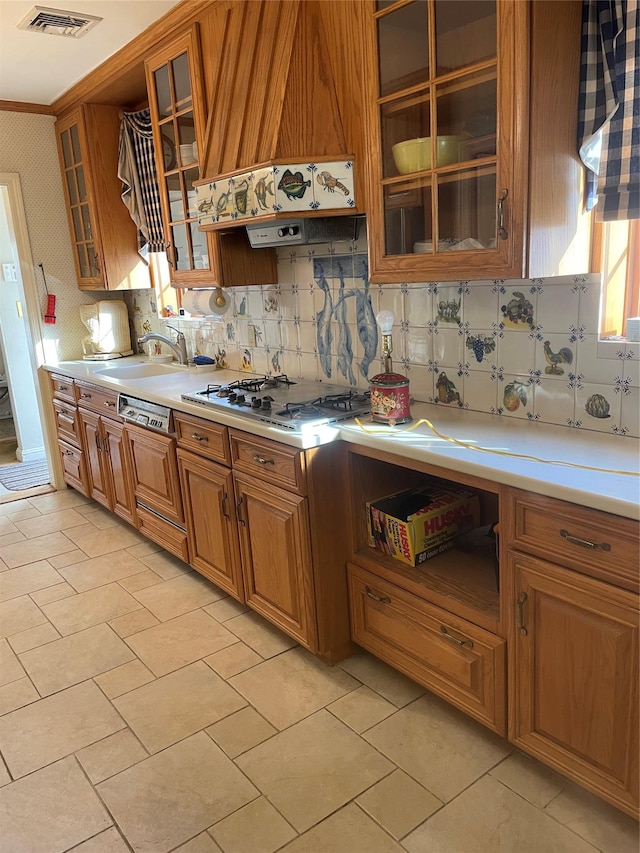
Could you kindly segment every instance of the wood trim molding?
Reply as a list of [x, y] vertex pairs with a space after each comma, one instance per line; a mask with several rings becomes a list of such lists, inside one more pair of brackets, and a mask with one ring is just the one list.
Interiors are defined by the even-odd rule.
[[40, 104], [16, 101], [0, 100], [0, 111], [12, 111], [24, 113], [32, 113], [50, 115], [55, 115], [55, 111], [51, 105]]
[[182, 0], [165, 15], [154, 23], [53, 102], [52, 107], [54, 115], [59, 115], [84, 102], [100, 102], [101, 93], [106, 90], [115, 79], [129, 72], [137, 65], [141, 64], [150, 52], [156, 50], [169, 35], [177, 35], [205, 14], [211, 6], [220, 0]]

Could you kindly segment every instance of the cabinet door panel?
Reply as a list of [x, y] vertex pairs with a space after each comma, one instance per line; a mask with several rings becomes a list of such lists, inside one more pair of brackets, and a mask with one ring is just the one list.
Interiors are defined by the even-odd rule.
[[234, 474], [235, 478], [242, 559], [245, 576], [246, 599], [248, 604], [308, 648], [315, 650], [317, 642], [313, 602], [313, 592], [307, 499], [300, 497], [241, 474]]
[[103, 452], [109, 464], [109, 468], [113, 506], [113, 511], [128, 522], [134, 524], [135, 497], [131, 480], [128, 450], [124, 435], [124, 429], [121, 423], [107, 419], [102, 419], [103, 441]]
[[510, 553], [509, 561], [515, 574], [515, 600], [518, 616], [510, 671], [513, 687], [512, 738], [519, 746], [572, 776], [604, 798], [632, 813], [638, 809], [638, 657], [639, 623], [637, 598], [629, 593], [538, 560]]
[[130, 425], [126, 429], [131, 456], [132, 470], [132, 478], [136, 499], [140, 502], [176, 524], [183, 525], [184, 519], [176, 456], [176, 442], [174, 438]]
[[177, 453], [182, 490], [185, 500], [185, 512], [191, 565], [219, 586], [241, 601], [245, 601], [240, 560], [232, 474], [229, 469], [179, 449]]
[[105, 472], [105, 461], [103, 457], [103, 442], [99, 416], [82, 409], [78, 410], [80, 427], [83, 435], [83, 444], [87, 466], [87, 472], [90, 496], [106, 507], [110, 509], [110, 498], [108, 478]]
[[82, 450], [72, 446], [63, 441], [59, 440], [58, 445], [61, 457], [64, 481], [87, 497], [90, 496], [84, 455]]

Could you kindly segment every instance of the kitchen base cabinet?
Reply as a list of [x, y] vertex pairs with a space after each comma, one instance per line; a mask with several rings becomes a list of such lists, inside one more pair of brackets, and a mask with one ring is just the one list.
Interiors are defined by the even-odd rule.
[[[349, 448], [352, 552], [348, 568], [352, 640], [461, 709], [499, 734], [506, 734], [506, 646], [500, 600], [498, 544], [491, 531], [500, 520], [501, 486], [487, 481], [455, 474], [412, 460], [410, 469], [400, 457], [355, 446]], [[390, 494], [427, 486], [464, 486], [479, 496], [481, 527], [457, 538], [453, 548], [414, 567], [369, 546], [366, 503]]]
[[639, 623], [637, 596], [608, 584], [589, 578], [542, 560], [513, 552], [509, 556], [509, 567], [514, 579], [515, 623], [510, 656], [510, 738], [515, 744], [633, 816], [638, 818], [638, 735], [640, 724], [638, 712], [638, 657]]
[[506, 735], [506, 642], [500, 638], [425, 602], [353, 564], [348, 564], [353, 639], [361, 646], [425, 686], [501, 735]]
[[235, 480], [241, 551], [247, 604], [306, 647], [314, 651], [317, 645], [315, 625], [314, 596], [311, 561], [307, 499], [241, 473], [234, 473]]
[[125, 434], [131, 466], [131, 477], [139, 528], [145, 535], [188, 563], [188, 549], [176, 454], [176, 439], [172, 436], [154, 432], [128, 423], [125, 429]]
[[117, 394], [101, 387], [77, 381], [75, 385], [78, 402], [77, 416], [86, 462], [89, 496], [129, 523], [135, 525], [135, 505], [128, 448], [124, 435], [124, 426], [117, 414]]
[[64, 441], [59, 439], [58, 446], [61, 457], [63, 476], [66, 483], [77, 490], [86, 497], [90, 497], [89, 485], [84, 455], [83, 451], [79, 448], [71, 445]]
[[239, 549], [232, 470], [219, 464], [179, 448], [177, 453], [190, 553], [190, 564], [200, 573], [241, 602], [245, 601], [244, 589]]

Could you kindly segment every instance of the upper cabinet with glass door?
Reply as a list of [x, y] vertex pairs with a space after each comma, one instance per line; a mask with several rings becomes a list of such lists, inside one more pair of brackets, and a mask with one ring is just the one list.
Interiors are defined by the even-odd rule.
[[374, 141], [369, 232], [373, 281], [407, 281], [438, 277], [450, 279], [516, 274], [519, 237], [514, 234], [514, 205], [522, 205], [521, 187], [517, 185], [518, 140], [513, 131], [514, 104], [518, 94], [514, 72], [515, 21], [512, 0], [380, 0], [372, 5], [369, 32], [370, 77], [376, 89], [370, 93], [370, 124]]
[[198, 221], [193, 184], [199, 177], [199, 152], [205, 128], [204, 96], [201, 75], [201, 59], [197, 29], [195, 25], [185, 34], [167, 44], [155, 55], [146, 61], [147, 86], [154, 131], [154, 139], [167, 252], [172, 284], [185, 286], [200, 282], [211, 284], [210, 253], [206, 234], [198, 230]]
[[148, 267], [138, 252], [137, 229], [121, 199], [122, 185], [117, 176], [120, 117], [118, 107], [103, 105], [85, 104], [56, 122], [56, 131], [65, 198], [79, 290], [118, 290], [148, 288], [151, 282]]

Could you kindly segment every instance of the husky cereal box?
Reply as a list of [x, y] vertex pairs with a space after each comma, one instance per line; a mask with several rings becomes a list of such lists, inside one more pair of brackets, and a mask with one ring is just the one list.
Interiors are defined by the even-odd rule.
[[453, 538], [480, 525], [480, 510], [478, 496], [472, 491], [463, 489], [434, 487], [405, 491], [367, 503], [367, 516], [370, 545], [383, 553], [394, 557], [412, 566], [416, 566], [453, 547]]

